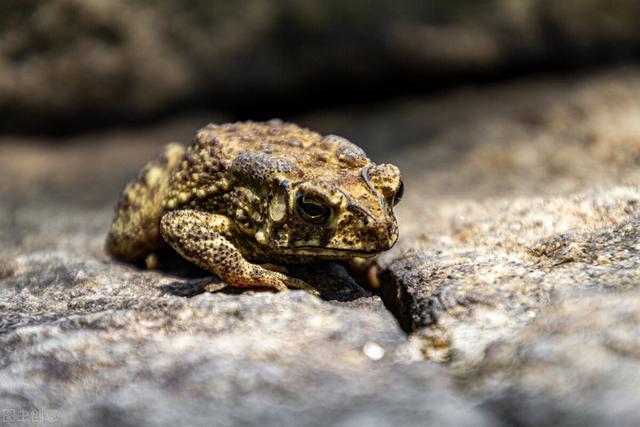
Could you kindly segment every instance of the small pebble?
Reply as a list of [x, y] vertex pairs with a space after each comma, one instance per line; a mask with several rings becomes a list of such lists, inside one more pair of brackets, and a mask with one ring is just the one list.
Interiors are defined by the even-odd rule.
[[376, 343], [372, 342], [367, 342], [363, 347], [363, 351], [366, 356], [370, 359], [376, 361], [381, 359], [385, 354], [385, 350], [381, 346]]

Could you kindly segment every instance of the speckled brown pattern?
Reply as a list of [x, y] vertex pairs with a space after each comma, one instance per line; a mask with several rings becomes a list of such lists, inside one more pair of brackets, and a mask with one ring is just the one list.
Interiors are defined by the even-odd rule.
[[137, 178], [128, 183], [124, 190], [116, 208], [116, 213], [106, 244], [107, 249], [114, 257], [127, 261], [133, 261], [147, 255], [160, 247], [163, 243], [160, 233], [160, 220], [164, 212], [162, 205], [164, 196], [167, 192], [171, 172], [178, 164], [184, 153], [184, 147], [178, 144], [168, 144], [161, 155], [151, 161], [142, 169]]
[[139, 177], [124, 189], [107, 242], [107, 251], [117, 258], [129, 261], [149, 256], [166, 242], [185, 258], [216, 274], [228, 283], [239, 286], [265, 286], [280, 290], [290, 287], [307, 287], [303, 282], [252, 263], [294, 263], [325, 259], [348, 261], [360, 257], [370, 257], [393, 246], [399, 234], [392, 208], [402, 194], [399, 168], [389, 164], [375, 165], [361, 149], [344, 138], [334, 135], [324, 136], [293, 124], [273, 120], [265, 123], [247, 122], [207, 126], [198, 132], [192, 145], [185, 150], [174, 144], [167, 146], [165, 153], [145, 167]]

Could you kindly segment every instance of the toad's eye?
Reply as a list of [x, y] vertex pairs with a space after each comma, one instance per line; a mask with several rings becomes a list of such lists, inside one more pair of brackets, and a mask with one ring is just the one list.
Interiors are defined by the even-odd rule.
[[401, 200], [403, 196], [404, 192], [404, 185], [402, 181], [400, 181], [400, 185], [398, 189], [398, 190], [394, 196], [393, 200], [393, 204], [394, 206], [398, 204]]
[[329, 218], [331, 213], [330, 209], [323, 205], [319, 201], [309, 196], [301, 195], [296, 198], [296, 204], [297, 210], [303, 219], [314, 224], [324, 224]]

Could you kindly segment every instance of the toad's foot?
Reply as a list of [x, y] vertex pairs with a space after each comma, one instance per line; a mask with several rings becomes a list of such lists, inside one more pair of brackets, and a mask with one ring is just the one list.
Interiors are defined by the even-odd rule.
[[214, 273], [222, 280], [234, 286], [241, 287], [266, 287], [282, 291], [290, 287], [310, 290], [314, 289], [304, 282], [281, 273], [269, 270], [245, 260], [237, 249], [226, 236], [233, 226], [230, 220], [224, 216], [199, 211], [187, 210], [179, 210], [170, 212], [164, 215], [161, 222], [161, 230], [164, 240], [185, 258], [202, 268]]
[[288, 277], [288, 281], [287, 286], [289, 288], [302, 289], [307, 291], [315, 295], [320, 295], [319, 291], [309, 285], [309, 284], [302, 280], [292, 277], [288, 275], [288, 269], [284, 266], [267, 263], [268, 264], [261, 264], [260, 266], [266, 269], [271, 271], [280, 273]]

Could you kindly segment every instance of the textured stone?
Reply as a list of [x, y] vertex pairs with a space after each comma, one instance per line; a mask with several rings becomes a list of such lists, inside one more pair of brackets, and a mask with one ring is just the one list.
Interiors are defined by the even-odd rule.
[[456, 222], [454, 217], [448, 234], [431, 235], [429, 240], [421, 242], [410, 240], [404, 244], [423, 247], [402, 250], [400, 255], [388, 254], [385, 258], [388, 263], [383, 274], [385, 285], [381, 293], [407, 330], [418, 330], [432, 341], [433, 356], [472, 365], [482, 356], [487, 344], [499, 338], [509, 337], [514, 331], [527, 325], [545, 306], [582, 295], [622, 292], [635, 289], [640, 281], [640, 215], [636, 206], [640, 193], [637, 187], [620, 187], [559, 198], [489, 201], [481, 204], [469, 203], [459, 207], [458, 213], [464, 212], [464, 222]]
[[[40, 411], [64, 425], [168, 425], [179, 422], [193, 425], [235, 425], [239, 423], [275, 425], [359, 425], [363, 422], [373, 425], [420, 425], [426, 418], [440, 425], [491, 425], [490, 418], [456, 395], [444, 369], [423, 362], [417, 346], [404, 335], [377, 297], [359, 297], [351, 302], [329, 303], [299, 290], [277, 294], [266, 292], [203, 293], [203, 287], [210, 279], [190, 279], [154, 272], [148, 272], [60, 250], [50, 250], [19, 256], [3, 266], [4, 276], [0, 284], [0, 407], [9, 411]], [[366, 346], [379, 348], [382, 353], [370, 358], [364, 350]]]
[[469, 378], [468, 388], [491, 390], [484, 405], [512, 424], [525, 426], [546, 425], [611, 425], [632, 426], [637, 424], [640, 400], [637, 391], [640, 386], [640, 350], [639, 344], [640, 299], [637, 290], [623, 294], [609, 294], [567, 299], [544, 309], [536, 319], [508, 340], [497, 340], [490, 345], [483, 360]]

